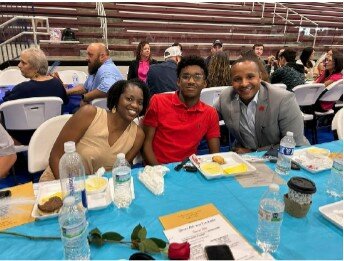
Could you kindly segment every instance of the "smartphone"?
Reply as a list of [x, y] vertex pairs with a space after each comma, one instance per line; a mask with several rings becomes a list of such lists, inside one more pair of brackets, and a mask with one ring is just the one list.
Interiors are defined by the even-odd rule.
[[0, 199], [3, 198], [10, 197], [11, 195], [11, 191], [9, 190], [3, 190], [5, 191], [0, 191]]
[[208, 260], [234, 260], [233, 254], [232, 253], [228, 245], [213, 245], [211, 246], [206, 246], [205, 248], [205, 252]]
[[278, 148], [271, 147], [263, 156], [265, 158], [278, 158]]
[[49, 75], [53, 74], [55, 70], [57, 67], [58, 66], [60, 65], [60, 61], [55, 61], [51, 66], [48, 71], [47, 74], [48, 75]]

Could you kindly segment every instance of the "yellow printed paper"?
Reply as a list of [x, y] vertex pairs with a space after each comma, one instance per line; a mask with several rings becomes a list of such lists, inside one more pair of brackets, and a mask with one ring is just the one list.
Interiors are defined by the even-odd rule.
[[0, 215], [0, 230], [4, 230], [13, 227], [32, 222], [35, 220], [31, 215], [35, 199], [34, 195], [33, 186], [32, 182], [24, 184], [9, 188], [11, 192], [11, 197], [8, 199], [15, 203], [16, 199], [23, 201], [27, 202], [24, 204], [10, 204], [6, 207], [2, 208]]
[[179, 211], [179, 212], [164, 216], [160, 217], [159, 218], [159, 219], [165, 230], [170, 229], [202, 219], [219, 214], [219, 212], [216, 207], [212, 204], [208, 204], [202, 206], [186, 210]]

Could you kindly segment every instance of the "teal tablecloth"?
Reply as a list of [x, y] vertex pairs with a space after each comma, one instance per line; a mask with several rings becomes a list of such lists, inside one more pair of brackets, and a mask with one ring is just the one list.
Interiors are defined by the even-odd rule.
[[[89, 230], [98, 227], [102, 232], [115, 231], [120, 233], [128, 239], [133, 228], [139, 223], [147, 228], [149, 237], [156, 237], [164, 239], [163, 228], [158, 219], [160, 216], [209, 203], [213, 203], [255, 248], [255, 233], [257, 225], [257, 210], [260, 198], [266, 187], [251, 188], [245, 189], [232, 177], [215, 180], [207, 180], [199, 173], [177, 172], [173, 171], [174, 163], [167, 165], [171, 170], [165, 177], [165, 192], [163, 196], [155, 196], [145, 188], [137, 178], [138, 169], [133, 170], [136, 198], [128, 211], [119, 210], [112, 205], [103, 210], [89, 211], [88, 216], [90, 225]], [[317, 187], [317, 192], [313, 197], [313, 204], [307, 216], [300, 219], [285, 214], [281, 230], [281, 244], [273, 257], [277, 259], [343, 259], [343, 234], [342, 230], [323, 218], [319, 211], [319, 207], [336, 201], [327, 195], [325, 191], [326, 181], [330, 171], [326, 171], [316, 174], [312, 174], [302, 170], [300, 171], [292, 171], [289, 176], [283, 177], [286, 181], [293, 176], [302, 176], [313, 180]], [[0, 259], [63, 259], [63, 254], [62, 242], [58, 241], [34, 241], [6, 235], [0, 235]], [[59, 230], [57, 219], [38, 221], [8, 230], [34, 235], [48, 236], [59, 235]], [[126, 246], [114, 244], [106, 244], [101, 248], [91, 247], [91, 259], [127, 259], [135, 251]], [[330, 149], [333, 152], [341, 152], [343, 148], [342, 140], [316, 146]], [[157, 259], [166, 259], [164, 255], [153, 255]], [[284, 193], [288, 190], [284, 184], [281, 188]], [[274, 168], [274, 164], [268, 163], [269, 167]]]

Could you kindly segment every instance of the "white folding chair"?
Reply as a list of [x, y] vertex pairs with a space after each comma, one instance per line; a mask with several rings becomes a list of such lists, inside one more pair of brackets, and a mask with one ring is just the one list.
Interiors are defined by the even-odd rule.
[[[343, 94], [343, 79], [334, 82], [326, 87], [329, 90], [318, 100], [323, 101], [338, 101], [339, 99]], [[330, 110], [325, 112], [321, 112], [315, 111], [315, 115], [318, 116], [323, 116], [327, 115], [334, 114], [334, 110], [332, 109]]]
[[[311, 84], [307, 84], [299, 85], [293, 88], [292, 90], [295, 94], [296, 100], [299, 106], [310, 106], [314, 105], [320, 95], [324, 90], [325, 89], [325, 85], [321, 83], [313, 83]], [[313, 143], [317, 143], [317, 137], [316, 122], [315, 115], [311, 114], [302, 113], [304, 121], [312, 121], [312, 133]]]
[[92, 100], [91, 103], [94, 107], [95, 106], [106, 109], [107, 110], [108, 110], [107, 103], [107, 98], [99, 98]]
[[[51, 118], [58, 115], [61, 115], [63, 102], [61, 98], [57, 97], [37, 97], [31, 98], [19, 99], [5, 102], [0, 105], [0, 110], [2, 114], [3, 118], [4, 126], [7, 130], [34, 130], [38, 128], [42, 123]], [[27, 146], [21, 146], [15, 149], [18, 152], [27, 150]]]
[[[49, 162], [49, 158], [51, 150], [60, 132], [65, 124], [73, 115], [68, 114], [56, 116], [46, 121], [38, 127], [31, 138], [28, 148], [28, 172], [33, 173], [43, 170], [48, 166]], [[44, 140], [44, 145], [41, 144]]]
[[78, 83], [80, 84], [84, 84], [87, 78], [87, 74], [84, 72], [76, 70], [63, 70], [61, 71], [57, 71], [59, 77], [64, 84], [73, 84], [73, 76], [75, 73], [78, 77]]
[[228, 88], [230, 86], [220, 86], [218, 87], [214, 87], [204, 88], [201, 92], [200, 100], [205, 103], [211, 106], [213, 106], [219, 97], [221, 93], [224, 89]]
[[343, 140], [343, 108], [336, 113], [332, 121], [331, 128], [334, 133], [335, 139], [337, 138], [341, 140]]
[[279, 88], [287, 89], [287, 86], [285, 84], [281, 83], [278, 83], [274, 84], [270, 84], [271, 86]]
[[28, 81], [29, 79], [24, 77], [19, 69], [6, 69], [8, 70], [1, 71], [0, 74], [0, 86], [3, 86], [16, 85], [22, 82]]

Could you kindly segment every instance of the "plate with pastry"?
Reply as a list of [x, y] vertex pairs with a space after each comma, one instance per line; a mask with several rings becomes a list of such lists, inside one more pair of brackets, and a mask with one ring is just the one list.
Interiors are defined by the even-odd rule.
[[32, 212], [32, 217], [36, 218], [37, 219], [45, 219], [52, 218], [58, 216], [59, 212], [62, 207], [63, 203], [62, 199], [62, 195], [60, 186], [56, 186], [56, 184], [49, 184], [51, 185], [46, 185], [41, 187], [38, 193], [35, 205], [34, 206]]
[[199, 156], [194, 154], [190, 156], [190, 160], [197, 168], [207, 179], [211, 179], [225, 177], [240, 175], [247, 174], [254, 172], [256, 168], [238, 154], [234, 152], [227, 152], [225, 153], [219, 153], [204, 155]]

